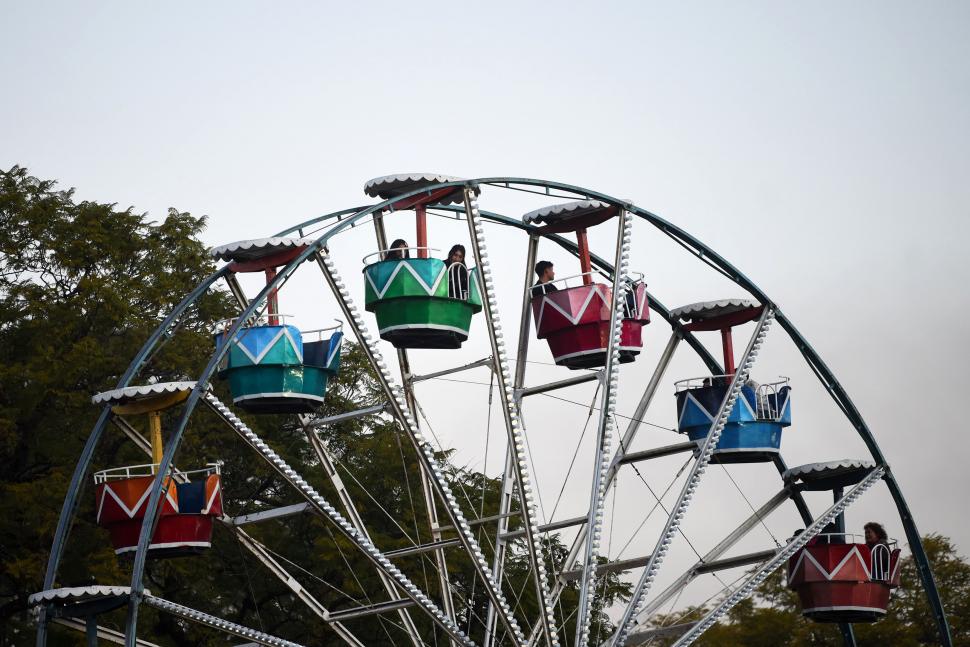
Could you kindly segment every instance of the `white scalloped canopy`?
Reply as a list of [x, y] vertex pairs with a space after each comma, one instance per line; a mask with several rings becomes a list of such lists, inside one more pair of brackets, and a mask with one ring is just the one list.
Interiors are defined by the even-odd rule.
[[191, 391], [196, 385], [197, 381], [183, 381], [181, 382], [169, 382], [129, 387], [102, 392], [92, 397], [92, 404], [123, 404], [130, 401], [146, 399], [169, 393]]
[[[79, 602], [97, 598], [116, 597], [129, 595], [131, 590], [129, 586], [112, 586], [96, 585], [84, 587], [67, 587], [47, 590], [32, 594], [28, 598], [28, 605], [35, 605], [50, 602]], [[144, 594], [151, 595], [150, 591], [146, 589]]]
[[309, 238], [273, 237], [238, 241], [212, 248], [209, 253], [217, 260], [234, 261], [251, 261], [296, 248], [307, 246], [315, 241]]
[[838, 461], [820, 462], [807, 464], [790, 468], [783, 473], [782, 478], [787, 484], [798, 480], [807, 485], [816, 485], [820, 489], [830, 489], [834, 487], [842, 487], [859, 482], [875, 467], [875, 463], [869, 460], [859, 459], [843, 459]]
[[[384, 176], [372, 179], [365, 183], [364, 192], [371, 197], [377, 197], [386, 200], [422, 187], [445, 182], [463, 181], [464, 178], [439, 174], [427, 173], [410, 173]], [[461, 187], [455, 187], [455, 193], [438, 201], [442, 203], [462, 203]], [[480, 191], [476, 186], [475, 193]]]
[[698, 321], [724, 315], [759, 306], [757, 302], [750, 299], [736, 298], [694, 303], [671, 310], [669, 315], [681, 319]]
[[588, 199], [547, 206], [527, 213], [521, 218], [525, 224], [558, 222], [565, 219], [589, 215], [609, 209], [614, 206], [602, 201]]

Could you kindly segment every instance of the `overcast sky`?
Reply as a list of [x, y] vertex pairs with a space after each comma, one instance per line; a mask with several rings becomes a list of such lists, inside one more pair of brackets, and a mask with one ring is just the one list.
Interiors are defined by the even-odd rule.
[[[0, 52], [5, 62], [0, 105], [0, 166], [24, 165], [37, 177], [57, 179], [81, 198], [116, 202], [161, 218], [169, 207], [209, 216], [207, 244], [264, 236], [317, 215], [367, 202], [361, 187], [371, 176], [427, 170], [467, 177], [504, 175], [556, 179], [627, 198], [685, 228], [726, 256], [779, 303], [839, 377], [871, 426], [900, 481], [922, 531], [947, 534], [970, 554], [966, 421], [968, 281], [965, 249], [970, 231], [970, 4], [963, 2], [670, 3], [551, 3], [543, 8], [516, 3], [272, 3], [30, 3], [6, 3], [0, 23]], [[754, 373], [762, 383], [779, 374], [793, 377], [795, 422], [782, 443], [789, 465], [865, 455], [865, 449], [776, 326]], [[742, 292], [701, 267], [642, 221], [634, 232], [635, 267], [645, 272], [652, 291], [670, 307]], [[540, 397], [524, 409], [548, 519], [587, 415], [580, 406]], [[482, 469], [487, 386], [437, 382], [420, 386], [419, 395], [442, 442], [458, 448], [460, 462]], [[707, 549], [751, 510], [721, 470], [710, 470], [684, 529]], [[524, 239], [491, 227], [503, 317], [518, 317]], [[307, 267], [281, 301], [316, 327], [337, 311], [317, 276]], [[611, 556], [638, 525], [652, 499], [637, 475], [621, 475]], [[655, 320], [639, 362], [624, 369], [619, 412], [630, 414], [670, 330]], [[360, 258], [374, 249], [373, 233], [361, 228], [337, 240], [332, 251], [362, 300]], [[588, 432], [556, 518], [585, 513], [592, 449]], [[683, 348], [647, 418], [667, 428], [674, 425], [673, 381], [703, 372]], [[461, 364], [488, 354], [481, 316], [466, 347], [456, 354], [415, 353], [417, 372]], [[777, 474], [764, 466], [739, 466], [731, 474], [756, 506], [779, 488]], [[876, 517], [901, 536], [885, 487], [878, 487], [849, 514], [850, 528]], [[482, 196], [483, 207], [518, 216], [549, 201], [490, 189]], [[464, 224], [435, 221], [430, 243], [440, 248], [468, 240]], [[659, 494], [683, 462], [641, 465], [641, 474]], [[488, 472], [500, 469], [503, 431], [493, 411]], [[645, 428], [635, 448], [679, 442], [679, 435]], [[767, 525], [780, 541], [799, 523], [789, 509]], [[528, 384], [567, 376], [565, 370], [530, 364]], [[611, 256], [613, 233], [602, 227], [593, 233], [594, 251]], [[654, 544], [647, 527], [623, 556], [648, 553]], [[567, 257], [543, 246], [562, 276], [578, 271]], [[578, 387], [561, 396], [589, 404], [593, 387]], [[549, 361], [545, 343], [533, 341], [530, 360]], [[717, 590], [713, 580], [685, 598], [696, 601]], [[766, 531], [750, 540], [751, 549], [773, 544]], [[390, 227], [413, 239], [408, 220]], [[674, 552], [669, 560], [684, 565], [693, 555]], [[488, 382], [483, 371], [466, 379]]]

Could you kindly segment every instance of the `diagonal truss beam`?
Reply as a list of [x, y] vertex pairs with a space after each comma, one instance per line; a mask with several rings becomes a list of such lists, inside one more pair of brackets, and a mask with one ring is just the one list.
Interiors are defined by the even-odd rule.
[[635, 625], [645, 625], [654, 613], [699, 575], [704, 567], [718, 560], [750, 531], [761, 523], [763, 519], [789, 499], [792, 493], [785, 487], [777, 493], [744, 521], [713, 548], [705, 554], [701, 558], [651, 601], [633, 620]]
[[392, 578], [407, 596], [458, 643], [470, 646], [475, 645], [454, 622], [450, 619], [397, 567], [364, 535], [356, 530], [350, 522], [328, 502], [306, 481], [212, 393], [207, 393], [204, 400], [209, 407], [266, 460], [286, 480], [298, 490], [317, 511], [335, 524], [338, 528], [367, 558], [373, 565]]
[[[304, 426], [305, 432], [320, 462], [337, 493], [345, 513], [353, 526], [367, 541], [372, 541], [370, 536], [355, 504], [338, 473], [329, 449], [316, 432], [308, 417], [301, 416], [300, 419]], [[404, 629], [415, 647], [420, 647], [423, 643], [419, 632], [406, 608], [398, 606], [398, 614]], [[391, 577], [378, 568], [377, 573], [386, 591], [392, 602], [398, 602], [402, 599]]]
[[270, 647], [303, 647], [300, 644], [231, 622], [223, 619], [144, 592], [142, 601], [144, 604], [202, 625], [213, 628], [228, 634], [253, 641], [258, 644]]
[[542, 629], [548, 644], [558, 647], [559, 643], [552, 605], [548, 602], [550, 597], [546, 569], [542, 554], [541, 538], [537, 523], [537, 512], [533, 498], [533, 487], [528, 468], [528, 461], [525, 451], [525, 431], [514, 396], [513, 380], [505, 347], [504, 337], [497, 309], [497, 302], [481, 216], [475, 192], [467, 186], [464, 190], [464, 205], [471, 244], [479, 274], [483, 308], [495, 365], [495, 376], [511, 453], [510, 458], [521, 503], [520, 510], [526, 535], [526, 546], [534, 582]]
[[759, 320], [714, 421], [671, 512], [659, 539], [651, 555], [651, 560], [644, 569], [610, 643], [614, 647], [622, 647], [629, 633], [633, 619], [641, 610], [645, 601], [645, 596], [661, 566], [674, 534], [677, 530], [717, 444], [729, 416], [753, 365], [774, 314], [773, 309], [766, 305]]
[[879, 466], [838, 500], [803, 532], [794, 537], [770, 560], [755, 572], [736, 590], [710, 611], [686, 634], [675, 643], [675, 647], [685, 647], [695, 641], [700, 635], [714, 624], [726, 613], [738, 603], [751, 595], [757, 587], [773, 572], [818, 534], [846, 508], [863, 494], [887, 473], [885, 467]]
[[603, 506], [608, 486], [608, 474], [611, 464], [610, 452], [615, 421], [613, 417], [619, 384], [620, 343], [622, 322], [621, 314], [627, 285], [625, 281], [629, 263], [632, 217], [622, 206], [618, 213], [619, 224], [617, 234], [610, 315], [610, 333], [607, 344], [607, 353], [597, 430], [597, 439], [586, 529], [586, 533], [575, 632], [577, 647], [584, 647], [588, 644], [592, 606], [596, 588], [596, 578], [603, 519]]
[[496, 605], [499, 617], [505, 626], [520, 644], [524, 641], [524, 636], [503, 593], [489, 569], [482, 551], [435, 456], [434, 447], [417, 427], [416, 421], [407, 408], [405, 392], [395, 384], [387, 363], [368, 330], [359, 309], [354, 304], [349, 292], [329, 255], [318, 250], [313, 254], [349, 323], [375, 371], [378, 380], [387, 397], [395, 417], [412, 443], [419, 460], [438, 496], [445, 504], [445, 511], [473, 565], [492, 603]]

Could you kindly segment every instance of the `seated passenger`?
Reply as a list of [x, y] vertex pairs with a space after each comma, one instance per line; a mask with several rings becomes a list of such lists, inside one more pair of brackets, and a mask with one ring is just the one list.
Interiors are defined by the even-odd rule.
[[[866, 545], [870, 548], [871, 554], [871, 569], [872, 579], [884, 580], [888, 579], [891, 557], [888, 542], [888, 534], [882, 525], [876, 522], [869, 522], [864, 525], [864, 534]], [[886, 549], [877, 549], [876, 546], [882, 546]]]
[[548, 261], [539, 261], [534, 268], [538, 278], [538, 280], [531, 289], [531, 293], [533, 298], [540, 296], [559, 289], [551, 282], [555, 279], [554, 267], [552, 263]]
[[468, 296], [468, 272], [464, 263], [465, 255], [465, 249], [463, 245], [459, 244], [455, 244], [451, 248], [445, 261], [445, 264], [448, 269], [449, 289], [449, 297], [467, 300]]
[[385, 260], [396, 260], [409, 258], [408, 243], [403, 239], [396, 239], [391, 245], [390, 251], [388, 251], [385, 257]]
[[864, 534], [866, 543], [870, 548], [877, 544], [883, 544], [888, 545], [888, 535], [882, 524], [875, 522], [869, 522], [864, 525]]

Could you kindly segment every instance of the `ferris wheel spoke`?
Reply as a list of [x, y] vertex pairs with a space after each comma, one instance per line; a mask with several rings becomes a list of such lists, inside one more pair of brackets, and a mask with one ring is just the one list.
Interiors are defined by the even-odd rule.
[[[433, 487], [430, 481], [427, 471], [422, 469], [419, 473], [420, 484], [431, 533], [432, 542], [442, 542], [442, 537]], [[416, 429], [420, 430], [420, 422], [418, 414], [418, 407], [412, 382], [412, 375], [409, 358], [406, 350], [397, 348], [397, 352], [406, 404], [414, 421]], [[445, 612], [452, 621], [456, 618], [448, 571], [446, 556], [444, 548], [434, 550], [434, 557], [437, 567], [442, 604]]]
[[[482, 300], [495, 366], [494, 371], [511, 453], [510, 457], [521, 504], [520, 509], [526, 534], [527, 551], [535, 585], [541, 624], [548, 643], [555, 647], [559, 645], [553, 609], [549, 602], [550, 595], [537, 522], [537, 513], [533, 499], [533, 484], [529, 474], [525, 443], [525, 432], [514, 396], [514, 384], [510, 370], [502, 329], [497, 310], [497, 302], [480, 212], [475, 191], [466, 187], [464, 191], [464, 202], [468, 229], [476, 264], [480, 271]], [[523, 643], [524, 638], [516, 636]]]
[[[370, 542], [371, 538], [359, 512], [337, 471], [332, 455], [324, 442], [310, 425], [310, 419], [305, 416], [299, 416], [306, 434], [326, 474], [337, 493], [345, 513], [356, 530], [360, 533]], [[412, 643], [417, 647], [423, 643], [418, 630], [406, 608], [399, 608], [398, 613], [404, 629]], [[382, 569], [378, 568], [377, 572], [386, 591], [392, 601], [399, 601], [403, 599], [392, 579]]]
[[213, 628], [228, 634], [251, 640], [259, 644], [274, 647], [302, 647], [300, 644], [240, 625], [223, 619], [144, 592], [142, 602], [147, 605], [196, 623]]
[[610, 320], [610, 335], [608, 339], [606, 361], [600, 407], [590, 500], [586, 525], [587, 530], [585, 543], [576, 622], [576, 647], [584, 647], [589, 643], [590, 613], [596, 589], [596, 576], [604, 512], [603, 507], [608, 485], [607, 479], [611, 458], [609, 454], [615, 425], [613, 416], [619, 383], [620, 340], [622, 323], [621, 312], [625, 300], [626, 284], [624, 280], [629, 264], [632, 216], [621, 208], [618, 213], [619, 223], [617, 234], [615, 268], [613, 278]]
[[[613, 456], [606, 474], [605, 488], [611, 486], [623, 464], [695, 449], [697, 444], [693, 442], [680, 443], [658, 450], [648, 450], [634, 454], [627, 452], [641, 426], [645, 423], [645, 417], [656, 392], [680, 342], [683, 338], [683, 334], [675, 328], [646, 386], [634, 413], [629, 419], [629, 424]], [[566, 558], [560, 567], [551, 595], [552, 602], [557, 603], [567, 583], [563, 576], [574, 569], [586, 539], [588, 515], [574, 520], [579, 527]], [[548, 395], [548, 391], [578, 383], [577, 378], [570, 378], [566, 380], [528, 389], [522, 389], [522, 395], [544, 394]], [[601, 370], [589, 376], [577, 376], [580, 380], [585, 381], [600, 376]], [[530, 645], [535, 643], [537, 635], [536, 627], [534, 627], [530, 639]]]
[[315, 258], [335, 296], [376, 373], [379, 383], [387, 396], [395, 417], [414, 446], [419, 461], [437, 495], [445, 504], [445, 509], [463, 547], [469, 556], [478, 576], [482, 579], [490, 599], [497, 607], [500, 618], [518, 642], [525, 642], [522, 632], [500, 588], [495, 582], [469, 524], [456, 499], [434, 454], [434, 449], [416, 425], [416, 421], [408, 409], [403, 389], [394, 385], [393, 378], [381, 352], [377, 348], [358, 309], [354, 304], [346, 287], [329, 255], [319, 250], [315, 253]]
[[692, 499], [701, 477], [705, 471], [732, 409], [751, 370], [774, 314], [773, 307], [765, 305], [752, 336], [718, 411], [691, 470], [654, 549], [651, 553], [649, 561], [636, 585], [614, 635], [608, 642], [614, 647], [622, 647], [629, 633], [633, 618], [639, 614], [645, 601], [645, 596], [662, 564], [674, 534], [679, 529], [680, 523]]
[[[504, 536], [509, 530], [513, 494], [512, 487], [514, 480], [513, 449], [510, 443], [506, 449], [506, 455], [502, 475], [498, 514], [499, 518], [496, 526], [492, 569], [493, 575], [501, 587], [504, 577], [504, 563], [507, 545]], [[532, 235], [529, 239], [526, 257], [524, 285], [522, 289], [522, 299], [515, 372], [513, 380], [513, 388], [521, 411], [521, 401], [519, 393], [523, 385], [527, 365], [525, 359], [528, 350], [531, 314], [529, 287], [531, 283], [531, 274], [536, 260], [538, 245], [538, 236]], [[490, 603], [487, 611], [484, 647], [491, 647], [496, 637], [496, 618], [494, 606]], [[543, 622], [536, 622], [536, 628], [542, 628]], [[533, 637], [538, 630], [533, 629]]]
[[349, 521], [328, 502], [304, 479], [300, 476], [273, 450], [211, 393], [207, 393], [204, 397], [209, 407], [266, 460], [289, 482], [298, 490], [317, 511], [332, 521], [351, 542], [377, 567], [393, 579], [401, 588], [403, 592], [428, 614], [430, 618], [458, 642], [470, 646], [474, 644], [454, 622], [443, 613], [427, 596], [366, 537], [355, 529]]
[[886, 474], [885, 466], [877, 466], [867, 476], [841, 497], [824, 513], [802, 532], [794, 536], [784, 547], [777, 551], [774, 557], [753, 573], [743, 585], [729, 596], [720, 604], [711, 609], [693, 628], [675, 643], [674, 647], [685, 647], [691, 644], [705, 631], [712, 626], [726, 613], [738, 603], [751, 595], [757, 587], [772, 573], [823, 530], [825, 526], [833, 521], [850, 505]]

